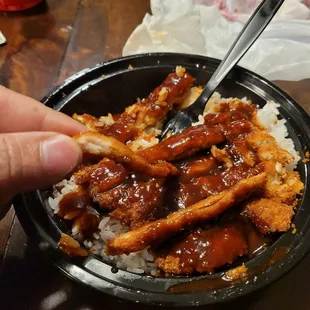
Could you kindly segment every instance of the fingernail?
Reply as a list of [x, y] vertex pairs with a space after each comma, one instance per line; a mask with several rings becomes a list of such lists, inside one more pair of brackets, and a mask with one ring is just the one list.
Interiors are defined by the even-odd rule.
[[53, 176], [57, 177], [66, 176], [81, 160], [82, 156], [82, 152], [80, 148], [76, 142], [72, 139], [66, 136], [62, 135], [57, 135], [46, 140], [41, 145], [42, 154], [41, 152], [42, 163], [47, 173]]

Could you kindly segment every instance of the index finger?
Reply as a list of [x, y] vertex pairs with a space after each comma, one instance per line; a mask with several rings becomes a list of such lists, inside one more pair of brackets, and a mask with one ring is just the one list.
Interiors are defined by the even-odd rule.
[[33, 99], [10, 90], [0, 85], [0, 132], [6, 133], [36, 131], [53, 131], [62, 133], [67, 135], [72, 136], [78, 133], [86, 131], [86, 127], [68, 116], [45, 106], [41, 103]]

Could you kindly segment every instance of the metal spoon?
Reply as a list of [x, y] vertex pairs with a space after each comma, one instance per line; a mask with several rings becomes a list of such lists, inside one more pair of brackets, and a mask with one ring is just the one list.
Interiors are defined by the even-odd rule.
[[164, 126], [161, 136], [162, 139], [167, 133], [169, 131], [173, 134], [179, 133], [190, 126], [193, 122], [197, 121], [199, 115], [203, 113], [205, 105], [212, 94], [222, 81], [253, 44], [263, 31], [272, 19], [284, 1], [285, 0], [264, 0], [258, 7], [252, 15], [246, 24], [219, 66], [206, 85], [201, 94], [193, 104], [174, 115]]

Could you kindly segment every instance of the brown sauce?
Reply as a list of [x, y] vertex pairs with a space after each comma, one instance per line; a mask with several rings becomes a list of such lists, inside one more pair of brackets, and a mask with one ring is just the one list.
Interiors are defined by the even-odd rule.
[[233, 166], [230, 168], [226, 168], [222, 166], [218, 165], [218, 167], [209, 171], [206, 170], [207, 175], [193, 178], [187, 183], [181, 183], [178, 191], [176, 194], [176, 203], [179, 209], [185, 208], [211, 195], [213, 195], [223, 191], [224, 190], [229, 188], [234, 185], [242, 179], [250, 177], [257, 174], [262, 170], [259, 166], [252, 168], [242, 163], [238, 165]]
[[64, 252], [66, 254], [70, 256], [87, 256], [88, 254], [86, 250], [82, 248], [81, 247], [79, 243], [74, 239], [66, 234], [62, 233], [61, 236], [60, 240], [58, 245], [60, 250]]
[[98, 165], [98, 167], [92, 171], [89, 182], [92, 184], [93, 188], [96, 187], [96, 191], [99, 192], [103, 192], [112, 188], [113, 188], [124, 181], [125, 180], [127, 176], [127, 171], [122, 165], [114, 163], [113, 161], [107, 161], [102, 164], [103, 165]]
[[176, 270], [183, 274], [192, 274], [193, 272], [204, 273], [212, 273], [217, 268], [227, 264], [234, 262], [237, 258], [247, 254], [247, 243], [242, 231], [242, 227], [235, 224], [230, 224], [226, 225], [218, 225], [205, 229], [199, 228], [180, 240], [169, 245], [169, 250], [165, 253], [165, 257], [168, 253], [170, 264], [172, 257], [176, 263]]
[[[174, 103], [181, 102], [193, 84], [194, 80], [189, 74], [186, 74], [182, 77], [178, 77], [175, 73], [171, 73], [160, 86], [154, 89], [147, 98], [143, 99], [142, 103], [137, 101], [135, 108], [136, 113], [131, 113], [126, 111], [119, 116], [116, 121], [108, 128], [102, 131], [103, 134], [114, 137], [120, 141], [125, 142], [133, 139], [138, 135], [139, 131], [135, 126], [136, 122], [147, 119], [151, 120], [152, 119], [159, 120], [164, 118], [171, 108]], [[159, 99], [162, 88], [168, 89], [168, 95], [165, 101], [166, 106], [164, 109]], [[145, 106], [148, 107], [146, 112]], [[152, 125], [152, 121], [151, 123], [147, 125]]]
[[94, 208], [87, 206], [85, 211], [78, 217], [75, 220], [73, 226], [75, 228], [85, 237], [91, 237], [93, 233], [97, 231], [100, 220], [100, 218], [99, 214]]
[[180, 183], [186, 183], [190, 182], [193, 178], [196, 178], [205, 175], [210, 171], [217, 168], [218, 167], [218, 163], [214, 157], [212, 156], [199, 156], [197, 159], [193, 158], [192, 160], [183, 162], [179, 165], [180, 173], [180, 177], [179, 179]]
[[274, 264], [287, 255], [290, 249], [286, 247], [281, 247], [276, 249], [273, 253], [271, 257], [257, 267], [253, 269], [247, 269], [245, 277], [238, 279], [233, 281], [225, 276], [224, 273], [221, 277], [213, 278], [208, 278], [197, 280], [190, 281], [185, 283], [178, 284], [170, 286], [167, 290], [167, 292], [174, 293], [183, 293], [203, 291], [215, 291], [223, 288], [228, 287], [233, 283], [235, 284], [246, 281], [252, 277], [258, 276], [260, 273], [267, 269]]
[[57, 214], [63, 218], [69, 220], [71, 220], [81, 215], [85, 210], [87, 206], [92, 205], [92, 201], [88, 194], [87, 190], [86, 190], [81, 187], [77, 190], [71, 192], [66, 195], [60, 200], [59, 205], [59, 210]]

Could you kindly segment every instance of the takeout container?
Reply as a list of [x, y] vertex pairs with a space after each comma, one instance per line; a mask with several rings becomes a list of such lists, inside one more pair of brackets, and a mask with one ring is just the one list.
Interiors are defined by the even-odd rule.
[[[221, 281], [221, 273], [210, 276], [162, 278], [140, 275], [120, 270], [116, 274], [113, 268], [90, 254], [87, 258], [70, 258], [57, 249], [61, 231], [70, 233], [69, 228], [64, 221], [54, 215], [47, 205], [47, 201], [52, 189], [41, 190], [16, 197], [14, 204], [18, 216], [26, 232], [41, 248], [61, 271], [74, 280], [121, 299], [153, 305], [178, 306], [195, 306], [227, 301], [263, 287], [282, 276], [298, 263], [310, 249], [310, 192], [309, 181], [310, 165], [300, 162], [298, 168], [302, 180], [305, 184], [305, 192], [294, 220], [297, 231], [296, 235], [289, 232], [282, 234], [275, 243], [258, 256], [246, 263], [249, 272], [246, 279], [224, 285]], [[145, 54], [116, 59], [79, 72], [65, 81], [42, 100], [43, 104], [70, 115], [88, 113], [97, 116], [122, 112], [125, 107], [134, 103], [137, 97], [144, 97], [165, 79], [168, 74], [178, 65], [184, 66], [196, 79], [197, 84], [204, 86], [220, 62], [214, 59], [200, 56], [163, 53], [165, 54]], [[235, 96], [241, 98], [245, 96], [256, 104], [263, 106], [267, 100], [273, 100], [281, 104], [280, 110], [281, 116], [288, 120], [287, 125], [289, 133], [302, 157], [304, 158], [305, 147], [310, 148], [310, 118], [304, 110], [285, 93], [268, 81], [247, 70], [237, 67], [223, 82], [217, 90], [225, 97]]]
[[0, 11], [8, 11], [6, 12], [15, 11], [19, 11], [31, 8], [37, 5], [42, 2], [44, 1], [42, 0], [0, 0]]

